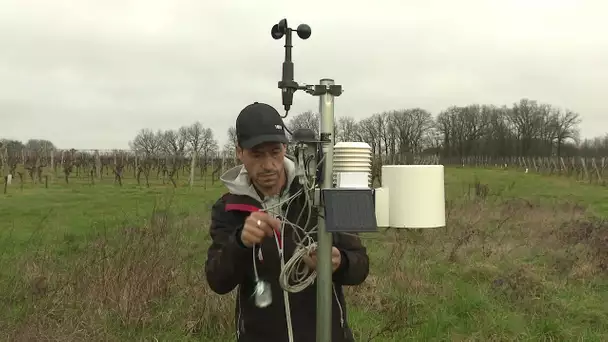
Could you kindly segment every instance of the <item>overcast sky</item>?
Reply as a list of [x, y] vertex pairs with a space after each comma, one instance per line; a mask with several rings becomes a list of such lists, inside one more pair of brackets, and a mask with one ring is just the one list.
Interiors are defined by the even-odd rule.
[[[386, 110], [421, 106], [435, 114], [448, 106], [475, 103], [511, 104], [525, 97], [574, 110], [582, 114], [582, 136], [595, 136], [608, 131], [608, 100], [601, 97], [608, 92], [608, 3], [604, 1], [516, 0], [458, 0], [298, 1], [252, 0], [246, 1], [162, 0], [0, 0], [0, 137], [20, 139], [37, 138], [49, 139], [61, 148], [125, 148], [140, 128], [163, 129], [176, 128], [198, 121], [213, 129], [221, 144], [241, 108], [256, 100], [282, 108], [277, 82], [281, 76], [284, 42], [271, 39], [270, 28], [284, 16], [293, 28], [304, 21], [312, 27], [312, 37], [306, 41], [294, 39], [295, 78], [297, 82], [316, 83], [322, 78], [334, 78], [346, 91], [336, 102], [336, 116], [349, 115], [359, 119]], [[293, 111], [318, 110], [318, 100], [304, 93], [295, 93]]]

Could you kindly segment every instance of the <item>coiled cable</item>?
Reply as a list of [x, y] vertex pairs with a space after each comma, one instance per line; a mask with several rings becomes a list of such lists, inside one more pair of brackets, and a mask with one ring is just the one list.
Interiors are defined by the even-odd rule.
[[[317, 232], [317, 226], [306, 229], [310, 222], [313, 212], [313, 204], [310, 197], [310, 187], [306, 177], [302, 177], [304, 181], [303, 187], [295, 193], [284, 200], [270, 207], [262, 209], [263, 212], [271, 212], [272, 210], [287, 204], [286, 211], [288, 213], [292, 204], [300, 195], [304, 194], [306, 203], [303, 209], [299, 214], [296, 222], [299, 221], [306, 212], [306, 219], [303, 227], [289, 221], [284, 214], [281, 218], [280, 235], [280, 244], [275, 234], [275, 240], [277, 244], [277, 248], [281, 255], [281, 271], [279, 277], [279, 283], [282, 289], [291, 293], [295, 293], [300, 292], [312, 284], [313, 284], [316, 278], [316, 270], [311, 270], [304, 260], [304, 258], [309, 256], [317, 247], [317, 243], [312, 236]], [[285, 226], [290, 226], [293, 232], [292, 237], [296, 246], [294, 252], [286, 262], [285, 257], [281, 247], [284, 246], [285, 231]], [[256, 264], [256, 255], [253, 251], [253, 265], [255, 278], [259, 280]]]

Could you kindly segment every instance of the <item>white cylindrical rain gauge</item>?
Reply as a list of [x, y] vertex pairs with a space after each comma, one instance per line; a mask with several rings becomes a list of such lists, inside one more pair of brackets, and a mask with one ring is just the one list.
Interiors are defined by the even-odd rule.
[[444, 165], [383, 165], [382, 170], [382, 188], [389, 188], [389, 227], [394, 228], [436, 228], [445, 226], [445, 204]]
[[361, 142], [340, 142], [334, 145], [333, 162], [333, 176], [336, 187], [342, 188], [346, 187], [355, 188], [366, 188], [371, 186], [372, 172], [372, 153], [371, 148], [367, 143]]

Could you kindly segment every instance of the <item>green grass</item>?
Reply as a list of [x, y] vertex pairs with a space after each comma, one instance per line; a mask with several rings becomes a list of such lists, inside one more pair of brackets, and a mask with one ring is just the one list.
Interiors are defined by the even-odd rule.
[[516, 171], [461, 168], [454, 168], [445, 174], [448, 194], [448, 198], [458, 198], [462, 193], [462, 188], [472, 183], [477, 179], [489, 185], [493, 196], [500, 196], [522, 198], [551, 205], [566, 202], [578, 204], [588, 207], [590, 213], [599, 216], [608, 217], [608, 188], [584, 182], [577, 182], [570, 178], [554, 176], [546, 176], [535, 173], [525, 173]]
[[[608, 216], [608, 190], [603, 187], [581, 184], [565, 178], [543, 176], [512, 171], [446, 168], [446, 190], [448, 202], [448, 226], [440, 229], [383, 231], [363, 236], [372, 262], [369, 279], [361, 286], [348, 288], [349, 320], [358, 341], [440, 341], [541, 340], [608, 341], [608, 247], [608, 225], [599, 219]], [[183, 175], [176, 189], [154, 178], [150, 188], [136, 186], [134, 179], [127, 179], [121, 189], [108, 178], [92, 184], [75, 178], [68, 185], [57, 179], [47, 187], [27, 182], [21, 191], [18, 179], [0, 199], [0, 340], [136, 341], [143, 340], [174, 341], [232, 341], [233, 296], [219, 296], [209, 292], [203, 274], [208, 236], [209, 207], [224, 190], [220, 184], [199, 180], [192, 189], [185, 185]], [[489, 194], [483, 198], [468, 195], [475, 181], [487, 186]]]

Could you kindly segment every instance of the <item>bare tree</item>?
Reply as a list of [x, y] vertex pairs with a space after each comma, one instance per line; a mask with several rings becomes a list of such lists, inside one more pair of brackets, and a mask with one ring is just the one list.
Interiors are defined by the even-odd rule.
[[142, 157], [140, 162], [138, 164], [137, 176], [138, 185], [140, 182], [140, 175], [143, 173], [146, 179], [146, 184], [149, 188], [149, 175], [152, 168], [153, 158], [158, 156], [159, 153], [162, 152], [164, 134], [159, 130], [155, 132], [149, 129], [141, 129], [131, 143], [130, 141], [131, 148]]
[[360, 121], [357, 126], [358, 128], [356, 132], [356, 140], [364, 142], [371, 146], [372, 154], [373, 158], [372, 163], [372, 182], [380, 179], [380, 172], [382, 164], [381, 155], [382, 157], [382, 151], [381, 147], [380, 142], [377, 138], [379, 136], [376, 121], [373, 116]]
[[203, 145], [205, 130], [202, 125], [198, 120], [188, 128], [188, 141], [190, 145], [191, 153], [191, 165], [189, 183], [190, 187], [192, 187], [194, 182], [194, 171], [197, 157], [199, 154]]
[[485, 155], [497, 157], [506, 157], [512, 154], [514, 150], [513, 142], [514, 140], [514, 135], [507, 119], [510, 109], [505, 106], [501, 108], [494, 106], [484, 106], [488, 112], [488, 120], [486, 133], [483, 142], [485, 147], [483, 150]]
[[354, 118], [348, 116], [338, 118], [336, 126], [337, 126], [337, 132], [336, 141], [354, 141], [356, 138], [357, 123]]
[[306, 111], [292, 116], [287, 125], [290, 131], [293, 132], [298, 129], [311, 129], [315, 134], [318, 138], [320, 131], [320, 117], [318, 113], [314, 113], [311, 111]]
[[146, 156], [152, 156], [156, 154], [161, 151], [163, 139], [163, 134], [160, 130], [155, 133], [155, 132], [149, 129], [141, 129], [130, 144], [132, 149], [138, 153], [142, 153]]
[[167, 175], [174, 187], [177, 187], [175, 176], [182, 165], [187, 145], [188, 144], [187, 135], [183, 133], [184, 127], [179, 130], [168, 130], [164, 132], [163, 139], [163, 149], [166, 155], [163, 165], [163, 173]]
[[512, 110], [509, 114], [508, 118], [514, 129], [514, 132], [518, 141], [518, 154], [526, 156], [530, 155], [534, 142], [539, 136], [541, 125], [544, 123], [540, 114], [538, 102], [523, 98], [519, 103], [515, 103]]
[[213, 131], [209, 128], [204, 130], [202, 145], [202, 161], [200, 165], [201, 178], [207, 174], [207, 169], [209, 165], [209, 156], [214, 156], [218, 149], [218, 144], [214, 137]]
[[388, 130], [388, 113], [383, 113], [381, 114], [376, 114], [372, 115], [371, 119], [371, 123], [375, 132], [374, 136], [374, 140], [376, 140], [375, 144], [377, 147], [377, 151], [379, 155], [379, 160], [382, 160], [381, 156], [383, 151], [383, 145], [385, 153], [386, 151], [387, 142], [388, 134], [387, 136]]
[[465, 107], [452, 106], [440, 113], [436, 120], [436, 126], [444, 137], [444, 141], [443, 145], [444, 151], [444, 156], [456, 156], [463, 157], [472, 154], [478, 153], [482, 150], [483, 140], [486, 138], [492, 115], [492, 109], [484, 106], [474, 105], [470, 105]]
[[163, 144], [162, 148], [164, 153], [177, 157], [183, 155], [186, 149], [188, 143], [187, 136], [180, 134], [179, 130], [166, 130], [163, 135]]
[[236, 128], [235, 126], [231, 126], [228, 130], [227, 132], [228, 136], [228, 140], [225, 146], [224, 147], [225, 150], [234, 152], [235, 151], [238, 144], [238, 140], [237, 135]]
[[562, 110], [555, 110], [552, 114], [552, 121], [554, 134], [553, 138], [556, 145], [556, 153], [558, 157], [561, 156], [562, 147], [568, 139], [570, 139], [577, 143], [579, 136], [579, 131], [578, 127], [582, 121], [579, 116], [579, 114], [570, 110], [560, 111]]
[[[433, 126], [433, 121], [432, 116], [429, 112], [419, 108], [414, 108], [405, 110], [391, 112], [389, 121], [392, 128], [393, 126], [396, 131], [396, 135], [399, 141], [399, 152], [403, 161], [409, 156], [408, 164], [414, 161], [411, 158], [414, 153], [418, 153], [422, 150], [424, 134]], [[386, 137], [388, 130], [388, 126], [383, 133]]]

